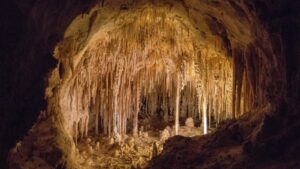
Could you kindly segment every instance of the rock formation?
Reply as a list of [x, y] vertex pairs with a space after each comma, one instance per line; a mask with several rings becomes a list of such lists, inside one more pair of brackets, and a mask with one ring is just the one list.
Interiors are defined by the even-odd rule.
[[[125, 2], [118, 0], [90, 0], [86, 1], [62, 0], [26, 1], [13, 0], [0, 7], [4, 17], [0, 19], [3, 24], [0, 55], [4, 57], [0, 67], [0, 77], [5, 80], [1, 87], [1, 109], [4, 113], [0, 132], [1, 168], [76, 168], [86, 163], [91, 167], [94, 162], [87, 156], [101, 152], [101, 145], [91, 139], [88, 143], [83, 143], [88, 137], [106, 139], [107, 146], [121, 146], [114, 149], [115, 156], [122, 157], [122, 145], [130, 133], [136, 138], [152, 138], [152, 131], [157, 132], [170, 125], [175, 128], [163, 130], [161, 141], [166, 141], [165, 150], [161, 155], [157, 155], [148, 167], [167, 167], [160, 164], [160, 160], [166, 158], [171, 159], [170, 167], [183, 164], [184, 156], [172, 161], [175, 153], [173, 147], [179, 147], [178, 152], [191, 151], [191, 163], [198, 167], [233, 168], [246, 163], [250, 167], [262, 167], [268, 159], [264, 159], [256, 164], [255, 156], [262, 157], [272, 155], [277, 158], [296, 160], [297, 152], [292, 150], [294, 145], [298, 146], [299, 105], [299, 35], [299, 3], [291, 0], [277, 0], [273, 2], [266, 0], [226, 0], [222, 1], [166, 0], [130, 0]], [[190, 137], [191, 132], [209, 135], [199, 138], [184, 138], [179, 135], [168, 141], [170, 136], [186, 133]], [[135, 167], [146, 166], [146, 161], [142, 155], [132, 159]], [[211, 154], [230, 159], [221, 160], [219, 164], [210, 164], [213, 159], [207, 158]], [[141, 143], [147, 147], [147, 160], [150, 160], [152, 143]], [[198, 155], [204, 157], [200, 160], [202, 166], [192, 163]], [[185, 127], [184, 120], [189, 117], [194, 120], [194, 126], [189, 118]], [[299, 167], [296, 162], [287, 167]], [[271, 149], [272, 145], [276, 145], [276, 152]], [[80, 149], [81, 144], [86, 145], [84, 150]], [[237, 149], [221, 149], [225, 146]], [[83, 156], [77, 156], [79, 148]], [[143, 126], [146, 131], [138, 131]], [[236, 160], [236, 164], [227, 164]], [[210, 133], [217, 126], [216, 132]], [[230, 158], [238, 155], [238, 159]], [[197, 146], [203, 148], [202, 152]]]

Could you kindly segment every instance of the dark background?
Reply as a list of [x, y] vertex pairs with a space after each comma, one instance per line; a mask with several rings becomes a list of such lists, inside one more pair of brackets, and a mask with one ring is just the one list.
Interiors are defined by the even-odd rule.
[[[0, 5], [0, 107], [0, 168], [7, 168], [6, 161], [8, 150], [15, 145], [16, 142], [22, 139], [33, 124], [37, 117], [40, 111], [46, 108], [47, 104], [44, 98], [44, 93], [47, 83], [47, 75], [56, 64], [52, 56], [52, 52], [55, 45], [62, 37], [65, 30], [70, 23], [75, 17], [91, 8], [97, 2], [94, 0], [30, 0], [25, 1], [19, 0], [3, 0]], [[293, 109], [300, 101], [300, 41], [300, 0], [248, 0], [249, 6], [255, 7], [256, 12], [271, 35], [275, 34], [280, 36], [284, 47], [282, 54], [286, 62], [286, 75], [285, 79], [287, 86], [287, 93], [285, 99], [289, 105], [289, 109]]]

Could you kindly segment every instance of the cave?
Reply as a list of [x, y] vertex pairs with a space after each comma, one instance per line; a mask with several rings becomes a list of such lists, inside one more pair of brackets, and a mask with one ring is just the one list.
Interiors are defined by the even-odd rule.
[[94, 169], [98, 168], [125, 169], [190, 169], [194, 168], [209, 169], [270, 169], [300, 169], [300, 116], [299, 111], [300, 87], [300, 1], [292, 0], [117, 0], [61, 0], [27, 1], [11, 0], [1, 5], [1, 43], [0, 90], [1, 94], [0, 155], [0, 168], [21, 169]]

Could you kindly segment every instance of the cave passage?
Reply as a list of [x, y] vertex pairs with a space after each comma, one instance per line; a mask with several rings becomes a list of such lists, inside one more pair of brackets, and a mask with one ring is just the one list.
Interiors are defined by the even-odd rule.
[[[61, 59], [59, 71], [71, 72], [62, 85], [60, 95], [60, 103], [61, 111], [67, 121], [66, 127], [73, 136], [75, 141], [80, 137], [87, 137], [89, 131], [92, 127], [96, 134], [102, 133], [109, 136], [124, 136], [130, 127], [133, 135], [138, 135], [139, 123], [139, 116], [148, 116], [159, 115], [166, 122], [171, 120], [175, 121], [175, 133], [178, 134], [179, 126], [179, 117], [186, 118], [190, 117], [201, 120], [204, 135], [213, 118], [218, 123], [223, 120], [236, 117], [231, 113], [232, 81], [232, 59], [225, 56], [216, 55], [214, 51], [204, 50], [199, 50], [199, 43], [196, 36], [191, 29], [185, 27], [187, 23], [182, 23], [175, 19], [173, 15], [159, 9], [147, 8], [139, 15], [135, 16], [135, 20], [122, 23], [108, 30], [99, 30], [83, 51], [77, 64], [70, 65], [70, 58]], [[241, 95], [241, 85], [239, 85], [239, 95]], [[58, 47], [63, 50], [63, 44]], [[116, 22], [121, 22], [118, 18]]]
[[[61, 151], [60, 155], [54, 154], [54, 158], [61, 155], [68, 168], [145, 168], [148, 162], [163, 151], [163, 144], [170, 138], [174, 136], [184, 136], [189, 137], [205, 135], [212, 133], [224, 122], [237, 119], [243, 116], [253, 109], [267, 107], [274, 97], [266, 89], [271, 89], [275, 85], [268, 77], [272, 76], [281, 77], [284, 72], [279, 70], [280, 59], [273, 52], [266, 32], [258, 26], [254, 27], [257, 20], [250, 7], [245, 2], [221, 1], [172, 1], [150, 2], [146, 1], [122, 3], [117, 1], [102, 1], [90, 9], [87, 13], [77, 16], [67, 28], [62, 39], [55, 46], [53, 52], [54, 57], [57, 61], [56, 67], [47, 75], [48, 85], [45, 91], [45, 97], [48, 104], [46, 110], [42, 111], [37, 122], [32, 128], [29, 135], [23, 142], [19, 142], [12, 151], [12, 166], [18, 166], [23, 163], [34, 166], [42, 165], [46, 166], [53, 161], [43, 163], [35, 159], [28, 163], [28, 151], [19, 150], [20, 148], [33, 147], [30, 139], [43, 135], [45, 139], [52, 143], [49, 149], [45, 147], [45, 152], [51, 154], [55, 150]], [[37, 150], [44, 150], [45, 146], [42, 141], [35, 145]], [[14, 158], [13, 154], [20, 154]], [[38, 152], [36, 156], [44, 153]]]
[[[110, 144], [123, 142], [128, 136], [141, 137], [145, 135], [160, 136], [163, 141], [172, 136], [179, 135], [192, 136], [206, 134], [224, 120], [236, 118], [249, 110], [251, 103], [251, 94], [243, 68], [235, 65], [240, 61], [237, 57], [228, 56], [230, 49], [224, 48], [216, 38], [213, 45], [201, 40], [201, 36], [185, 15], [177, 12], [169, 12], [166, 7], [146, 6], [140, 10], [121, 13], [115, 18], [101, 26], [88, 41], [85, 47], [76, 53], [76, 41], [71, 42], [67, 39], [58, 44], [55, 50], [55, 55], [59, 60], [59, 65], [56, 73], [62, 80], [58, 94], [60, 112], [66, 121], [64, 125], [67, 132], [71, 134], [75, 143], [85, 138], [102, 136], [110, 138]], [[193, 128], [188, 135], [186, 128], [181, 128], [182, 125]]]

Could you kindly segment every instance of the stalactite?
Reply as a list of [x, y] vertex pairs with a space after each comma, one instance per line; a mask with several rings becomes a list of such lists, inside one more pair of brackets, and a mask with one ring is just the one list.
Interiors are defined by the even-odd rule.
[[105, 134], [111, 135], [110, 134], [110, 117], [109, 119], [110, 115], [109, 115], [110, 113], [109, 108], [110, 104], [109, 99], [110, 101], [109, 96], [109, 74], [107, 74], [105, 78], [105, 83], [106, 81], [105, 86], [106, 84], [105, 89], [106, 95], [105, 99], [106, 97], [106, 105], [105, 114], [107, 114], [104, 118], [104, 122], [106, 127]]
[[207, 103], [206, 99], [208, 98], [204, 97], [203, 99], [202, 108], [202, 120], [203, 134], [207, 134], [208, 130], [207, 125]]
[[244, 66], [244, 63], [242, 53], [241, 51], [238, 51], [237, 62], [238, 65], [236, 66], [237, 68], [237, 80], [236, 78], [237, 84], [237, 93], [236, 100], [237, 98], [236, 109], [237, 115], [241, 115], [241, 109], [240, 111], [241, 105], [241, 99], [242, 95], [241, 95], [243, 83]]
[[140, 88], [138, 83], [136, 86], [136, 97], [135, 110], [134, 115], [133, 130], [133, 135], [136, 136], [138, 135], [138, 116], [140, 105], [139, 107], [140, 99]]
[[242, 81], [242, 87], [241, 102], [242, 102], [241, 107], [241, 115], [242, 115], [246, 112], [246, 108], [245, 104], [246, 105], [245, 101], [246, 89], [246, 79], [245, 70], [245, 66], [244, 69], [242, 77], [243, 81], [242, 79], [243, 83]]
[[207, 113], [208, 118], [208, 122], [207, 126], [209, 126], [206, 128], [210, 129], [211, 127], [211, 123], [212, 109], [212, 100], [210, 96], [211, 96], [211, 93], [210, 95], [208, 98], [209, 102], [208, 107], [208, 115]]
[[75, 129], [75, 143], [77, 146], [78, 134], [78, 123], [76, 122], [74, 123]]
[[227, 75], [224, 68], [223, 73], [223, 81], [222, 79], [223, 84], [222, 85], [223, 89], [222, 93], [223, 97], [222, 108], [222, 115], [221, 120], [225, 119], [224, 116], [226, 116], [227, 113], [226, 108], [227, 99], [226, 90]]
[[[207, 134], [208, 131], [207, 126], [207, 103], [209, 91], [209, 86], [208, 75], [209, 77], [208, 66], [207, 57], [203, 58], [203, 72], [204, 70], [203, 74], [202, 85], [203, 98], [202, 107], [202, 122], [203, 134]], [[207, 53], [206, 54], [207, 56]]]
[[255, 50], [253, 46], [253, 45], [250, 44], [247, 48], [246, 51], [247, 58], [246, 56], [244, 57], [245, 61], [246, 68], [249, 82], [251, 90], [251, 97], [250, 101], [251, 107], [253, 106], [253, 102], [254, 98], [253, 98], [256, 94], [256, 84], [255, 75], [256, 73], [254, 65], [254, 60], [256, 57], [254, 51]]
[[97, 105], [101, 104], [98, 102], [100, 102], [99, 98], [100, 100], [100, 92], [102, 91], [99, 91], [99, 94], [96, 95], [96, 100], [95, 107], [97, 108], [94, 108], [95, 114], [95, 118], [96, 116], [95, 121], [95, 134], [98, 135], [99, 133], [98, 128], [99, 130], [99, 123], [98, 125], [99, 121], [99, 108], [98, 110], [99, 106]]
[[177, 79], [176, 94], [176, 101], [175, 116], [175, 134], [178, 135], [179, 133], [179, 109], [180, 95], [180, 91], [181, 85], [180, 87], [181, 82], [180, 79], [180, 75], [181, 74], [177, 73]]
[[251, 85], [249, 79], [247, 64], [247, 60], [244, 57], [245, 65], [245, 97], [244, 95], [245, 99], [244, 98], [245, 106], [245, 111], [248, 111], [248, 107], [250, 108], [252, 103], [251, 102]]
[[88, 128], [89, 120], [89, 116], [88, 114], [85, 118], [85, 137], [88, 137]]
[[233, 70], [232, 74], [233, 78], [232, 83], [232, 118], [236, 118], [236, 81], [237, 67], [236, 69], [237, 65], [237, 58], [235, 57], [237, 57], [234, 53], [233, 58], [233, 67], [232, 72]]
[[80, 138], [82, 139], [84, 135], [84, 129], [85, 129], [84, 125], [84, 121], [83, 117], [81, 117], [79, 122], [80, 126]]
[[111, 86], [113, 85], [112, 80], [112, 74], [110, 71], [109, 76], [110, 86], [108, 86], [107, 90], [109, 91], [107, 97], [109, 102], [108, 103], [108, 134], [109, 138], [111, 136], [112, 128], [112, 119], [113, 117], [111, 111], [113, 111], [112, 104], [113, 103], [111, 98], [110, 100], [109, 97], [111, 93], [112, 95], [112, 91]]

